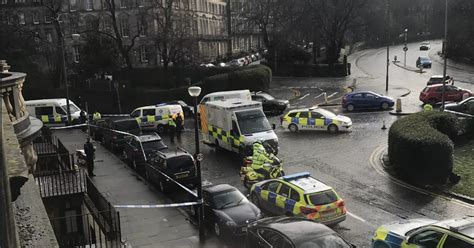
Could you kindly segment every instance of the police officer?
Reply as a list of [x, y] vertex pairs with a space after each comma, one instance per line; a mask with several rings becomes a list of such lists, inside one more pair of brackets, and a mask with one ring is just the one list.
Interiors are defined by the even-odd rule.
[[433, 106], [430, 104], [428, 103], [424, 105], [423, 108], [425, 112], [428, 112], [433, 110]]
[[97, 111], [96, 110], [93, 114], [93, 121], [96, 122], [96, 121], [101, 119], [101, 114]]
[[90, 141], [90, 137], [88, 137], [86, 142], [84, 145], [84, 151], [86, 155], [86, 159], [88, 174], [91, 177], [95, 176], [94, 172], [93, 174], [94, 166], [95, 149], [92, 143]]
[[265, 178], [270, 178], [269, 171], [263, 167], [265, 163], [272, 163], [273, 161], [265, 150], [264, 146], [259, 142], [256, 142], [253, 147], [252, 165], [251, 166], [254, 171], [261, 174], [265, 176]]
[[176, 130], [176, 123], [173, 118], [169, 118], [168, 125], [169, 130], [170, 142], [174, 143], [174, 138]]
[[176, 129], [176, 135], [178, 139], [179, 142], [181, 139], [181, 133], [183, 129], [183, 122], [182, 118], [180, 114], [177, 114], [176, 121], [175, 119]]

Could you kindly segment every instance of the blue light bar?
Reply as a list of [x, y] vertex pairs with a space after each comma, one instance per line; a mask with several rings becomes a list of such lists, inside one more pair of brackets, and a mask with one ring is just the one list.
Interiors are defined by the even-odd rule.
[[286, 181], [295, 180], [296, 180], [300, 178], [303, 178], [310, 177], [310, 173], [308, 172], [300, 172], [302, 173], [297, 173], [281, 177]]

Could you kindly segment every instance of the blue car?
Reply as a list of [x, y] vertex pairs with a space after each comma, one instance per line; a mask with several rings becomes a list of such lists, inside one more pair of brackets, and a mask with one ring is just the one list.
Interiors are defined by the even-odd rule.
[[369, 91], [360, 91], [358, 92], [353, 92], [345, 95], [342, 99], [342, 107], [348, 110], [348, 111], [352, 111], [356, 109], [380, 109], [385, 110], [389, 108], [394, 106], [394, 99], [389, 97], [380, 95], [376, 93]]
[[419, 56], [416, 62], [416, 67], [419, 68], [420, 66], [420, 65], [424, 68], [431, 68], [432, 64], [432, 61], [427, 57], [425, 57], [421, 56], [420, 58]]

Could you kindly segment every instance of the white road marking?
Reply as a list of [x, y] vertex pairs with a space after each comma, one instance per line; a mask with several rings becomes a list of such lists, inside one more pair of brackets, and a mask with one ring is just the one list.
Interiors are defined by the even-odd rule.
[[306, 94], [300, 98], [298, 99], [300, 100], [302, 100], [311, 94], [309, 93]]
[[313, 98], [315, 98], [316, 99], [320, 97], [324, 94], [324, 92], [320, 94]]
[[365, 223], [367, 223], [367, 221], [360, 217], [348, 211], [347, 210], [347, 214], [352, 217]]
[[329, 98], [337, 94], [339, 92], [335, 92], [331, 94], [327, 97]]

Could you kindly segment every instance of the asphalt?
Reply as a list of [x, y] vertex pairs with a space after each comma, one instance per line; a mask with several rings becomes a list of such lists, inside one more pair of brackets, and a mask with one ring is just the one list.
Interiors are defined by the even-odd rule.
[[[214, 236], [207, 237], [205, 244], [199, 244], [198, 231], [197, 227], [188, 220], [184, 211], [176, 208], [152, 208], [148, 209], [120, 208], [119, 210], [121, 219], [122, 239], [127, 247], [223, 247]], [[145, 181], [134, 171], [116, 156], [101, 145], [100, 143], [94, 142], [96, 149], [95, 167], [94, 172], [97, 175], [91, 179], [99, 190], [112, 205], [168, 204], [172, 202], [166, 197]], [[86, 139], [86, 135], [79, 130], [74, 129], [72, 130], [56, 130], [53, 134], [59, 138], [69, 151], [74, 154], [77, 149], [81, 149]]]

